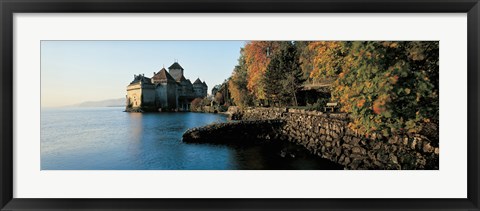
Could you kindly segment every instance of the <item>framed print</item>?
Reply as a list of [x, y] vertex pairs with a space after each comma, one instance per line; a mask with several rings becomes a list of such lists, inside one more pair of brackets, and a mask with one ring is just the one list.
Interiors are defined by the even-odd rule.
[[290, 210], [421, 209], [478, 210], [478, 91], [479, 87], [478, 64], [478, 1], [343, 1], [207, 1], [61, 1], [2, 1], [1, 6], [2, 123], [1, 136], [1, 210], [79, 209], [92, 210], [142, 209], [227, 210]]

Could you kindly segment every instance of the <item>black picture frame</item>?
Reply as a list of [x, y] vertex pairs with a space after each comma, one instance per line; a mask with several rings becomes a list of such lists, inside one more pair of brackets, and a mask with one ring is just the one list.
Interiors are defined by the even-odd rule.
[[[0, 207], [4, 210], [62, 210], [66, 209], [83, 210], [118, 210], [122, 209], [141, 210], [308, 210], [417, 210], [479, 210], [479, 146], [478, 142], [479, 134], [479, 60], [479, 18], [480, 6], [477, 0], [339, 0], [335, 1], [329, 0], [202, 0], [75, 0], [0, 0], [1, 18], [0, 32], [1, 31], [0, 47], [2, 51], [0, 59], [1, 69], [0, 116], [1, 120], [0, 133], [1, 137], [0, 150]], [[13, 100], [13, 13], [118, 13], [154, 13], [158, 12], [163, 13], [245, 13], [250, 12], [257, 13], [261, 12], [270, 13], [286, 12], [303, 13], [397, 13], [468, 13], [468, 163], [468, 198], [464, 199], [279, 199], [122, 199], [37, 199], [13, 198], [13, 133], [13, 113], [14, 109]]]

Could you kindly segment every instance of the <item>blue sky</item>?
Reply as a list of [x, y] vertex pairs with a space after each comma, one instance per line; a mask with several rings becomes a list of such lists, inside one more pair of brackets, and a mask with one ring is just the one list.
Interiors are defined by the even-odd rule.
[[150, 77], [164, 66], [168, 68], [176, 59], [183, 68], [185, 77], [193, 82], [198, 77], [208, 85], [209, 93], [213, 86], [221, 83], [230, 76], [240, 54], [240, 49], [246, 41], [41, 41], [41, 59], [42, 107], [53, 107], [69, 105], [87, 101], [93, 101], [109, 99], [122, 98], [126, 95], [126, 87], [133, 79], [133, 74], [145, 74], [145, 76]]

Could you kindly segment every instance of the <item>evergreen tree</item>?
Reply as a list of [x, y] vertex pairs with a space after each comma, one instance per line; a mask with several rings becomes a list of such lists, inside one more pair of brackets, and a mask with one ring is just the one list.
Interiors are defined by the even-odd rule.
[[274, 104], [287, 105], [297, 105], [296, 93], [299, 86], [303, 82], [302, 77], [302, 73], [296, 49], [292, 42], [288, 41], [280, 42], [279, 50], [274, 54], [273, 54], [270, 62], [264, 75], [263, 81], [265, 89], [266, 96], [269, 101]]
[[296, 48], [300, 64], [300, 68], [302, 72], [302, 80], [306, 80], [310, 79], [310, 75], [313, 69], [314, 71], [314, 64], [315, 54], [316, 52], [314, 50], [309, 48], [311, 41], [295, 41], [294, 44]]

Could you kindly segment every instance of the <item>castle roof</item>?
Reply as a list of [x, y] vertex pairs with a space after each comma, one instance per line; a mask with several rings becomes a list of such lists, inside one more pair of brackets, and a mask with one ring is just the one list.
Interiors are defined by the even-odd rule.
[[202, 84], [202, 82], [198, 77], [193, 84]]
[[141, 82], [145, 84], [151, 84], [151, 79], [141, 74], [137, 75], [134, 75], [134, 80], [129, 84], [133, 84]]
[[168, 66], [169, 71], [171, 69], [179, 69], [184, 70], [180, 65], [178, 62], [174, 62], [169, 68]]
[[153, 80], [160, 80], [175, 81], [175, 79], [169, 74], [165, 68], [163, 68], [151, 78], [155, 79]]
[[186, 81], [187, 80], [183, 75], [176, 81], [179, 82]]
[[206, 86], [208, 85], [206, 84], [204, 80], [203, 85]]

